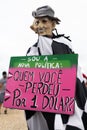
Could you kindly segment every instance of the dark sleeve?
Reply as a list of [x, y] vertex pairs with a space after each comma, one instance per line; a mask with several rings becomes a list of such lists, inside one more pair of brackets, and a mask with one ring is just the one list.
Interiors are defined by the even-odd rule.
[[75, 93], [76, 97], [76, 102], [79, 108], [83, 110], [84, 110], [85, 105], [86, 101], [86, 97], [84, 88], [83, 83], [81, 83], [80, 79], [77, 78], [76, 85], [76, 95]]
[[[83, 114], [79, 115], [83, 123], [84, 129], [85, 130], [87, 130], [87, 90], [85, 85], [83, 81], [81, 81], [80, 77], [77, 77], [76, 82], [76, 88], [75, 97], [76, 103], [79, 109], [81, 109], [82, 113]], [[80, 130], [82, 129], [78, 128], [78, 126], [66, 125], [66, 130]], [[65, 53], [70, 54], [75, 54], [73, 50], [66, 45], [63, 47], [66, 48], [65, 51], [66, 49]], [[69, 116], [67, 122], [67, 124], [69, 120]]]
[[64, 46], [66, 46], [67, 54], [75, 54], [73, 50], [66, 45]]
[[30, 119], [36, 112], [37, 111], [25, 110], [25, 114], [26, 120]]

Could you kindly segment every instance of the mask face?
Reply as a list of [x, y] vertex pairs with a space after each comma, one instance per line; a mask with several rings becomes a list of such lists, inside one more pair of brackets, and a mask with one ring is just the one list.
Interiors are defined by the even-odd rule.
[[52, 32], [54, 28], [54, 22], [47, 18], [47, 17], [44, 17], [40, 18], [36, 18], [34, 21], [32, 27], [31, 25], [31, 29], [35, 31], [35, 33], [39, 34], [37, 35], [43, 35], [41, 36], [47, 35], [48, 36], [52, 36]]

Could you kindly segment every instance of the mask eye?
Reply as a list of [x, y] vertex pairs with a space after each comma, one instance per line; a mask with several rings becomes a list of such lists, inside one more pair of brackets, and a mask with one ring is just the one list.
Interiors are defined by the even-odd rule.
[[36, 22], [35, 20], [35, 25], [38, 25], [39, 24], [39, 20], [37, 20]]
[[43, 18], [42, 23], [44, 23], [44, 24], [48, 22], [45, 18], [44, 20]]

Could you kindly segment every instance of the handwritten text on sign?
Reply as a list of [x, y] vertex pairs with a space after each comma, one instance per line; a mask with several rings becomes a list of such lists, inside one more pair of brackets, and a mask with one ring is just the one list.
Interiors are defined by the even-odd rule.
[[76, 74], [76, 66], [71, 67], [73, 68], [68, 68], [56, 69], [36, 68], [10, 68], [9, 71], [9, 78], [7, 82], [7, 90], [5, 94], [5, 99], [4, 106], [11, 108], [23, 109], [39, 111], [44, 111], [56, 113], [73, 114], [74, 110], [74, 102], [75, 92]]

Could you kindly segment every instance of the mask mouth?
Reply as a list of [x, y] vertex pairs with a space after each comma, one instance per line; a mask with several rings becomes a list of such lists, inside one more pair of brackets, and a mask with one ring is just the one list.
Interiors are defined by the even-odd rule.
[[45, 32], [45, 28], [38, 28], [37, 31], [37, 33], [44, 33]]

